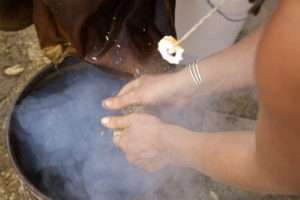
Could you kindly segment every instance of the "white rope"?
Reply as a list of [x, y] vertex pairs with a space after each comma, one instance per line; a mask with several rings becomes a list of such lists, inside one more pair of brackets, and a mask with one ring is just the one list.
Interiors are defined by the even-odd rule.
[[224, 0], [220, 1], [212, 10], [211, 9], [209, 13], [199, 20], [199, 22], [194, 25], [181, 39], [177, 41], [177, 45], [181, 43], [189, 37], [193, 32], [197, 30], [197, 28], [201, 25], [210, 17], [221, 7], [228, 1], [230, 0]]

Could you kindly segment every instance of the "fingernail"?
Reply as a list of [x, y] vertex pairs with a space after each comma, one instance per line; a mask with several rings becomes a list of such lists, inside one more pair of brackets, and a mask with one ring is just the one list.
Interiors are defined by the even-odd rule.
[[102, 103], [103, 106], [106, 107], [110, 107], [112, 105], [112, 101], [108, 100], [103, 100]]
[[106, 118], [102, 118], [101, 123], [104, 124], [108, 124], [109, 122], [109, 118], [105, 117]]

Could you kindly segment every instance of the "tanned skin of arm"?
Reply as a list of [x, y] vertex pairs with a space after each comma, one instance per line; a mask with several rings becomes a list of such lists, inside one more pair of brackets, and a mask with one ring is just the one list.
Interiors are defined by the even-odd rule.
[[[300, 0], [282, 0], [272, 17], [261, 32], [256, 32], [228, 51], [224, 51], [217, 55], [218, 59], [211, 57], [202, 63], [204, 67], [200, 69], [206, 84], [214, 84], [213, 78], [208, 79], [219, 72], [217, 80], [232, 73], [236, 76], [240, 76], [233, 82], [224, 83], [223, 89], [233, 88], [237, 85], [251, 85], [254, 77], [251, 73], [255, 64], [255, 77], [260, 105], [256, 131], [238, 131], [214, 133], [197, 133], [174, 125], [166, 124], [153, 116], [144, 114], [136, 114], [128, 116], [111, 117], [101, 121], [103, 125], [113, 130], [122, 130], [122, 137], [114, 137], [114, 143], [124, 151], [129, 161], [149, 170], [156, 170], [168, 164], [177, 164], [193, 168], [222, 182], [238, 187], [258, 192], [284, 194], [300, 194], [300, 108], [299, 104], [300, 100]], [[234, 61], [241, 63], [246, 62], [245, 68], [239, 68], [239, 64], [226, 69], [221, 68], [224, 63], [229, 66]], [[182, 77], [182, 80], [188, 80], [192, 83], [191, 78], [187, 71], [183, 71], [186, 77]], [[207, 66], [215, 66], [211, 72]], [[241, 71], [248, 71], [239, 75]], [[242, 55], [248, 52], [249, 56]], [[249, 41], [254, 43], [247, 45]]]
[[260, 105], [256, 132], [246, 131], [241, 131], [211, 134], [207, 133], [198, 134], [192, 133], [180, 134], [179, 128], [169, 131], [173, 133], [167, 137], [172, 137], [172, 140], [166, 140], [171, 151], [181, 164], [194, 168], [222, 182], [238, 187], [258, 192], [284, 194], [300, 194], [300, 77], [300, 0], [285, 0], [282, 1], [267, 25], [261, 39], [257, 54], [255, 73]]
[[274, 175], [275, 178], [288, 188], [292, 188], [300, 194], [300, 104], [299, 106], [300, 98], [300, 1], [296, 0], [283, 0], [280, 4], [274, 15], [265, 30], [258, 52], [256, 68], [256, 75], [257, 85], [260, 102], [260, 109], [256, 134], [257, 154], [258, 159], [261, 165], [270, 170], [269, 173]]

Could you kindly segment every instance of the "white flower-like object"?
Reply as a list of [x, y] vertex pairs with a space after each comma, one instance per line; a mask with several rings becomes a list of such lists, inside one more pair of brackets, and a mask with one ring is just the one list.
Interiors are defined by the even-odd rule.
[[181, 46], [177, 44], [177, 40], [174, 37], [170, 36], [165, 36], [159, 41], [158, 45], [158, 49], [162, 56], [165, 60], [172, 64], [179, 64], [182, 59], [183, 59], [182, 55], [184, 51], [184, 50]]

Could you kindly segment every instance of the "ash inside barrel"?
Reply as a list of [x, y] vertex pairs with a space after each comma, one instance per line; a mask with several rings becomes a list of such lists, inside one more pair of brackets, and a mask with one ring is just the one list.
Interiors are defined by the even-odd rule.
[[[16, 120], [18, 125], [15, 132], [19, 141], [21, 165], [27, 176], [38, 189], [48, 196], [56, 200], [64, 199], [81, 200], [107, 199], [112, 200], [127, 200], [144, 191], [153, 181], [155, 176], [127, 162], [123, 153], [112, 144], [112, 134], [107, 134], [107, 130], [99, 124], [101, 117], [114, 114], [105, 110], [101, 106], [101, 100], [117, 93], [124, 83], [105, 74], [93, 66], [85, 64], [77, 64], [76, 68], [52, 79], [43, 86], [24, 99], [15, 111]], [[106, 134], [98, 134], [105, 132]]]

